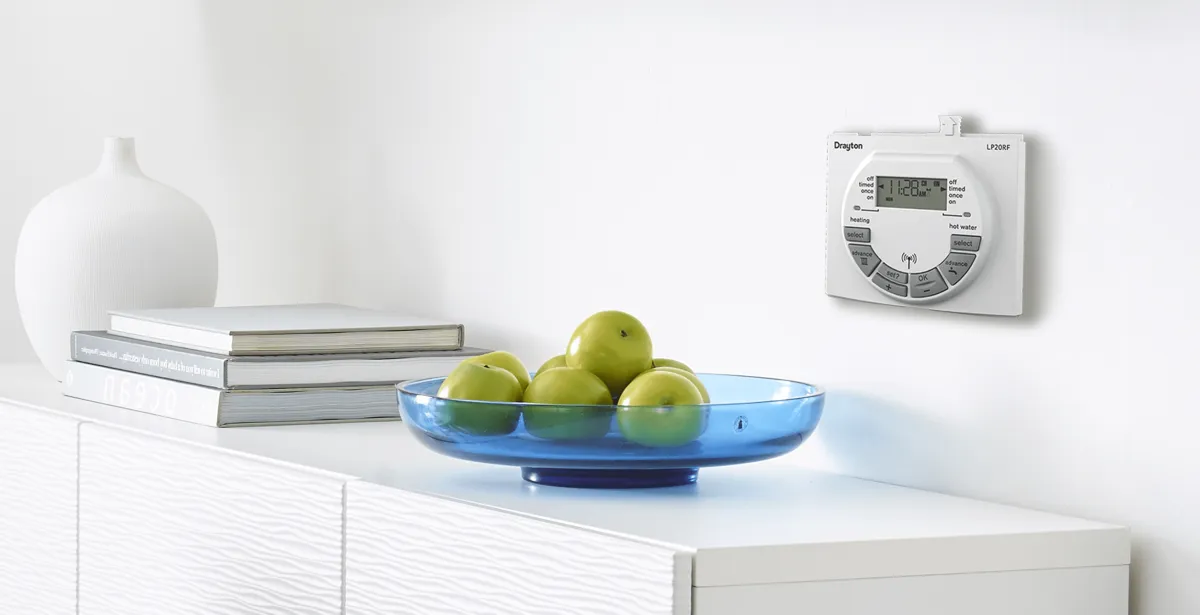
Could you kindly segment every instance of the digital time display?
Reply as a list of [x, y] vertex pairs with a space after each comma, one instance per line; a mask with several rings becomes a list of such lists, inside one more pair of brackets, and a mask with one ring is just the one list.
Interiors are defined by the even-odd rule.
[[877, 206], [881, 208], [897, 208], [942, 211], [947, 211], [947, 180], [943, 178], [892, 177], [878, 176], [876, 180]]

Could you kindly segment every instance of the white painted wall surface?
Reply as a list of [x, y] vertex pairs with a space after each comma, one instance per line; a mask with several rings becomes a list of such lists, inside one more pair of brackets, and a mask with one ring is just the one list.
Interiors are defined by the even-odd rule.
[[320, 151], [327, 118], [324, 59], [311, 54], [305, 42], [332, 4], [312, 1], [158, 0], [40, 0], [36, 2], [0, 1], [0, 174], [0, 360], [33, 359], [19, 317], [13, 292], [12, 262], [19, 231], [30, 208], [54, 189], [92, 171], [98, 162], [103, 138], [108, 135], [134, 136], [143, 171], [197, 200], [210, 215], [217, 231], [221, 261], [218, 303], [239, 303], [325, 299], [331, 271], [324, 249], [327, 224], [338, 209], [328, 206], [315, 153]]
[[[1135, 600], [1138, 615], [1163, 615], [1200, 610], [1200, 586], [1192, 581], [1200, 558], [1200, 449], [1193, 444], [1200, 396], [1190, 387], [1199, 333], [1188, 270], [1200, 253], [1191, 233], [1200, 223], [1188, 183], [1196, 170], [1200, 5], [1186, 0], [968, 3], [943, 1], [833, 3], [743, 0], [570, 3], [546, 1], [255, 1], [0, 2], [0, 357], [30, 359], [11, 292], [11, 254], [25, 213], [50, 190], [92, 169], [105, 134], [135, 135], [144, 171], [199, 200], [215, 221], [221, 245], [220, 303], [334, 298], [458, 318], [468, 325], [470, 343], [513, 349], [533, 364], [560, 350], [574, 324], [592, 311], [613, 307], [634, 312], [650, 326], [659, 352], [706, 370], [772, 374], [816, 381], [831, 389], [830, 410], [815, 442], [781, 462], [827, 466], [858, 475], [1131, 524], [1137, 541]], [[1017, 320], [956, 316], [849, 303], [823, 296], [824, 135], [836, 129], [928, 130], [941, 112], [965, 115], [968, 131], [1025, 132], [1030, 140], [1027, 315]]]
[[[1199, 612], [1200, 458], [1194, 349], [1200, 340], [1189, 268], [1200, 259], [1200, 211], [1194, 204], [1200, 98], [1200, 4], [1186, 1], [1131, 2], [862, 2], [676, 1], [581, 3], [476, 1], [360, 2], [327, 44], [356, 59], [339, 70], [343, 96], [354, 104], [339, 139], [341, 245], [347, 257], [336, 279], [341, 299], [458, 318], [467, 323], [470, 343], [510, 348], [532, 364], [560, 351], [576, 322], [597, 309], [620, 308], [640, 316], [649, 327], [659, 354], [685, 360], [698, 369], [778, 375], [813, 380], [832, 390], [827, 417], [816, 441], [783, 462], [825, 466], [880, 479], [1131, 524], [1137, 541], [1135, 597], [1139, 615]], [[933, 130], [939, 113], [964, 114], [968, 131], [1023, 132], [1030, 138], [1027, 314], [1016, 320], [947, 315], [850, 303], [823, 295], [824, 136], [835, 129]]]

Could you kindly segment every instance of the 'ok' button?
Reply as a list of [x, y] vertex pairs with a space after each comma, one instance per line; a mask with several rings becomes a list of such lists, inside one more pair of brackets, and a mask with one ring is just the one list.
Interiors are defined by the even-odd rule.
[[915, 298], [928, 297], [936, 295], [946, 291], [949, 288], [936, 268], [927, 271], [911, 275], [911, 296]]

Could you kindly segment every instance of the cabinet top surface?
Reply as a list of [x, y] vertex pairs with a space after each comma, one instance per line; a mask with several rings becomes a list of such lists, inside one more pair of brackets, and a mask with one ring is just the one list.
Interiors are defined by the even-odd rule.
[[787, 547], [889, 541], [917, 543], [949, 539], [1056, 535], [1095, 536], [1108, 545], [1094, 552], [1110, 554], [1087, 565], [1122, 564], [1124, 531], [1118, 526], [804, 469], [786, 458], [742, 466], [702, 469], [696, 486], [645, 490], [582, 490], [539, 486], [523, 481], [517, 468], [487, 465], [448, 458], [423, 448], [400, 422], [386, 422], [231, 428], [212, 428], [64, 397], [57, 383], [37, 365], [0, 365], [0, 400], [72, 416], [78, 419], [344, 475], [381, 485], [501, 509], [511, 512], [701, 552], [761, 547]]

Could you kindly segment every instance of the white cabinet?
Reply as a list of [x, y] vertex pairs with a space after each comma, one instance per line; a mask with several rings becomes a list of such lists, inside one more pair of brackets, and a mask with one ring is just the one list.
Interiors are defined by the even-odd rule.
[[75, 614], [77, 444], [78, 422], [69, 418], [18, 407], [0, 402], [0, 613], [40, 615]]
[[1128, 566], [1096, 566], [1092, 567], [998, 572], [975, 574], [947, 574], [827, 581], [696, 588], [696, 615], [792, 615], [799, 612], [831, 615], [1128, 615]]
[[581, 615], [682, 615], [690, 613], [691, 554], [664, 546], [439, 498], [362, 483], [347, 485], [346, 615], [389, 614], [433, 615], [484, 614], [556, 615], [566, 613]]
[[80, 430], [80, 460], [79, 614], [86, 615], [281, 613], [335, 615], [341, 612], [343, 478], [336, 475], [88, 423]]
[[429, 450], [400, 422], [216, 429], [65, 398], [41, 369], [0, 367], [0, 614], [217, 615], [249, 614], [345, 615], [771, 615], [802, 612], [835, 615], [1126, 615], [1129, 601], [1130, 534], [1128, 528], [776, 464], [705, 469], [697, 485], [661, 490], [561, 489], [523, 484], [516, 468], [458, 461]]

